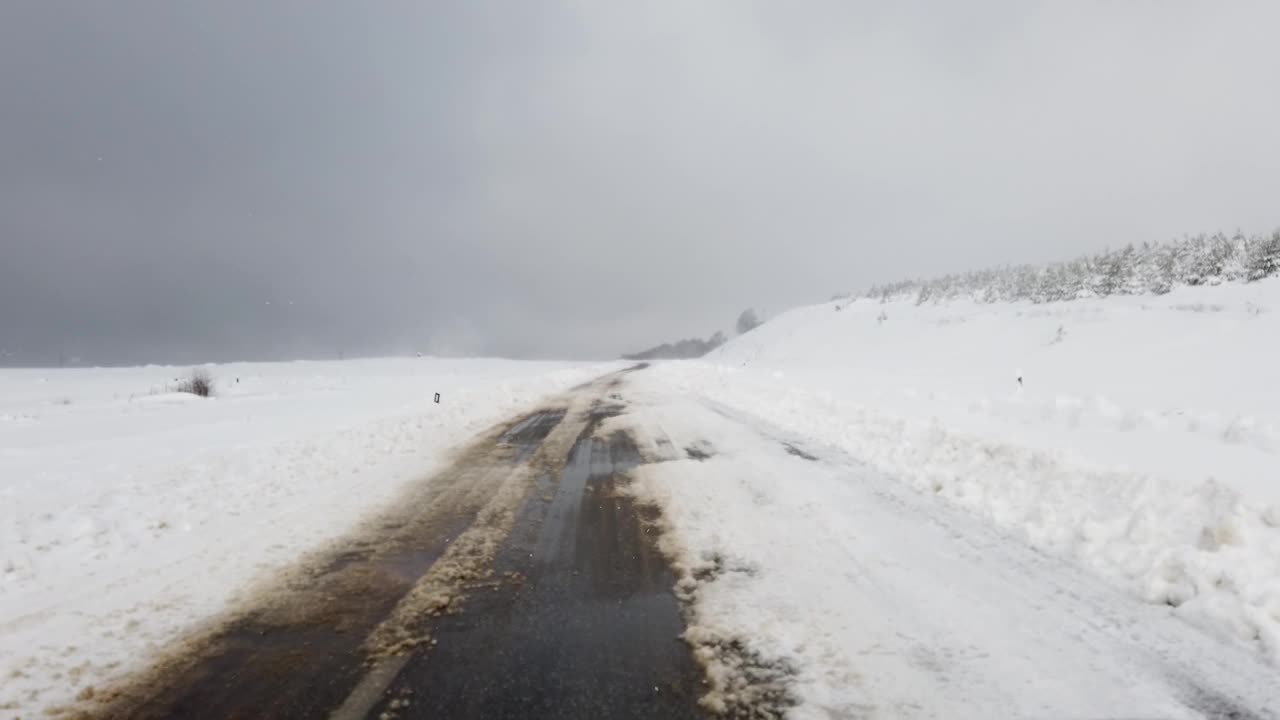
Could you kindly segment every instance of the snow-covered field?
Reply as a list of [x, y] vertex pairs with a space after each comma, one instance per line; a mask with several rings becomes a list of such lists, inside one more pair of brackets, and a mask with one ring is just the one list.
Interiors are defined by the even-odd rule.
[[[781, 681], [796, 702], [794, 716], [979, 717], [1226, 717], [1237, 708], [1280, 707], [1280, 336], [1280, 278], [1265, 281], [1043, 305], [840, 301], [788, 311], [699, 361], [666, 362], [629, 376], [623, 391], [630, 410], [618, 418], [656, 462], [637, 469], [634, 493], [665, 508], [664, 549], [675, 562], [691, 621], [689, 639], [713, 673], [709, 704], [741, 702], [739, 680]], [[401, 359], [213, 366], [219, 396], [209, 401], [163, 391], [181, 369], [0, 370], [0, 709], [28, 714], [70, 698], [237, 601], [246, 588], [349, 529], [363, 515], [430, 471], [445, 450], [522, 407], [618, 366]]]
[[579, 364], [421, 358], [209, 366], [216, 385], [212, 400], [164, 391], [188, 369], [165, 367], [51, 370], [0, 370], [0, 709], [28, 716], [73, 697], [110, 675], [147, 659], [142, 654], [230, 606], [245, 588], [348, 530], [365, 512], [392, 499], [400, 488], [430, 472], [445, 450], [515, 411], [614, 367]]
[[[696, 399], [696, 404], [835, 451], [935, 504], [957, 509], [1011, 538], [1073, 564], [1153, 609], [1273, 664], [1280, 661], [1280, 381], [1280, 279], [1184, 290], [1161, 296], [1119, 297], [1042, 305], [841, 301], [793, 310], [740, 337], [701, 361], [664, 363], [634, 377], [642, 391]], [[852, 543], [878, 520], [864, 517], [855, 493], [801, 463], [764, 473], [762, 461], [748, 460], [719, 486], [714, 457], [705, 464], [661, 464], [641, 469], [639, 491], [666, 505], [676, 543], [692, 559], [730, 551], [739, 566], [784, 568], [779, 547], [802, 557], [805, 549]], [[758, 584], [744, 571], [708, 599], [707, 612], [727, 609], [746, 636], [783, 622], [786, 642], [804, 649], [780, 654], [809, 670], [843, 655], [838, 628], [851, 604], [821, 612], [809, 602], [839, 593], [840, 577], [861, 572], [850, 564], [820, 582], [789, 576], [792, 591], [763, 605], [750, 599], [776, 586]], [[653, 420], [687, 437], [694, 431], [664, 410]], [[814, 687], [818, 698], [840, 686], [833, 680]], [[845, 470], [846, 482], [858, 482], [859, 470]], [[945, 596], [957, 577], [934, 588]], [[709, 442], [742, 443], [728, 436]], [[944, 575], [932, 565], [918, 571]]]

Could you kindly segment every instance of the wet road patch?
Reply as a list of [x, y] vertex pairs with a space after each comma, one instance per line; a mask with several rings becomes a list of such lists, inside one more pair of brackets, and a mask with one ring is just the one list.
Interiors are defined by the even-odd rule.
[[608, 402], [595, 402], [587, 413], [587, 420], [593, 430], [604, 420], [620, 416], [626, 412], [627, 406], [621, 402], [612, 400]]
[[244, 718], [322, 716], [344, 698], [348, 688], [356, 683], [364, 672], [361, 646], [370, 630], [381, 622], [448, 545], [449, 539], [462, 531], [473, 519], [464, 514], [439, 520], [433, 528], [421, 528], [414, 542], [391, 542], [377, 549], [342, 552], [313, 570], [310, 579], [294, 579], [269, 602], [220, 627], [213, 635], [196, 642], [191, 650], [156, 667], [148, 674], [153, 677], [100, 698], [112, 706], [103, 717], [157, 718], [190, 717]]
[[428, 651], [411, 657], [370, 715], [406, 718], [475, 717], [509, 718], [704, 717], [696, 702], [702, 690], [702, 674], [679, 635], [684, 631], [679, 605], [672, 591], [674, 580], [657, 548], [645, 515], [618, 486], [627, 481], [624, 473], [642, 461], [633, 441], [624, 432], [597, 439], [590, 425], [584, 427], [560, 474], [540, 479], [493, 564], [499, 576], [519, 579], [469, 596], [465, 611], [436, 619], [431, 630], [434, 643]]
[[535, 451], [551, 432], [563, 419], [567, 411], [562, 408], [539, 411], [531, 414], [516, 424], [500, 437], [500, 442], [515, 448], [516, 454], [515, 458], [517, 462], [525, 460]]
[[564, 417], [565, 409], [538, 412], [489, 433], [460, 453], [454, 465], [408, 494], [384, 514], [365, 523], [363, 528], [258, 592], [258, 599], [234, 616], [171, 649], [153, 667], [95, 695], [94, 709], [79, 713], [89, 717], [169, 718], [176, 717], [254, 718], [324, 717], [343, 701], [367, 671], [365, 645], [370, 636], [452, 546], [482, 519], [494, 500], [519, 472], [519, 456], [527, 457]]

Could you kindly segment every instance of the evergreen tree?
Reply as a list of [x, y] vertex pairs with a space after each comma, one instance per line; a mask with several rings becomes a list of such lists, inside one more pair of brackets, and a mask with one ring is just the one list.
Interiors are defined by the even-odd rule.
[[1171, 247], [1166, 249], [1157, 249], [1153, 256], [1150, 275], [1147, 281], [1147, 287], [1154, 293], [1158, 295], [1166, 294], [1172, 290], [1175, 277], [1175, 256]]
[[1276, 230], [1270, 237], [1255, 244], [1252, 251], [1248, 269], [1248, 281], [1256, 281], [1271, 276], [1280, 275], [1280, 230]]
[[1127, 278], [1126, 255], [1121, 252], [1114, 253], [1108, 252], [1099, 258], [1098, 264], [1100, 271], [1096, 285], [1096, 291], [1098, 295], [1104, 297], [1119, 293], [1122, 289]]
[[1205, 256], [1205, 278], [1214, 285], [1226, 280], [1227, 270], [1233, 252], [1231, 242], [1225, 235], [1218, 233], [1209, 239]]
[[914, 299], [917, 305], [965, 298], [984, 303], [1026, 301], [1038, 303], [1062, 301], [1120, 294], [1165, 294], [1175, 287], [1249, 281], [1280, 274], [1280, 230], [1268, 237], [1248, 237], [1239, 232], [1230, 237], [1223, 234], [1190, 236], [1164, 244], [1143, 243], [1141, 247], [1127, 246], [1123, 249], [1042, 266], [1005, 266], [942, 276], [929, 281], [911, 280], [875, 286], [868, 291], [868, 297], [877, 297], [883, 302]]

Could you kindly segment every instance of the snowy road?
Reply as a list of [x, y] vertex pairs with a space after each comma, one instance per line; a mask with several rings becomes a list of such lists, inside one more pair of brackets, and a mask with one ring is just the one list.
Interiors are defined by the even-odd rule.
[[99, 717], [696, 717], [711, 710], [738, 717], [855, 718], [1280, 718], [1280, 674], [1258, 654], [1173, 616], [1167, 609], [1141, 603], [1063, 560], [1045, 555], [933, 495], [919, 492], [807, 438], [790, 436], [763, 420], [702, 398], [673, 394], [642, 371], [605, 376], [533, 414], [495, 429], [461, 451], [453, 464], [329, 555], [308, 565], [231, 621], [171, 651], [151, 672], [97, 698]]
[[610, 374], [541, 409], [497, 427], [460, 452], [453, 465], [337, 547], [307, 565], [235, 617], [174, 649], [149, 671], [99, 695], [90, 716], [148, 718], [582, 717], [700, 717], [701, 674], [684, 642], [679, 606], [672, 592], [674, 581], [658, 551], [645, 515], [618, 487], [627, 471], [642, 461], [628, 435], [596, 436], [599, 423], [625, 409], [616, 401], [622, 374]]

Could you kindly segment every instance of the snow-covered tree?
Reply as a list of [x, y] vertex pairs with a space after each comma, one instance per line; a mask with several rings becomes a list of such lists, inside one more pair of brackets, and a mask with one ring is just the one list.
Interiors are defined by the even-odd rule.
[[1248, 237], [1239, 232], [1229, 237], [1224, 234], [1190, 236], [1165, 244], [1145, 244], [1044, 266], [1006, 266], [943, 276], [929, 280], [907, 280], [873, 287], [866, 295], [883, 303], [896, 299], [913, 299], [919, 304], [964, 298], [987, 303], [1025, 300], [1038, 303], [1055, 302], [1119, 294], [1135, 295], [1167, 293], [1176, 287], [1249, 281], [1280, 274], [1280, 230], [1268, 237]]
[[1280, 230], [1276, 230], [1268, 239], [1258, 241], [1251, 249], [1247, 270], [1247, 280], [1254, 281], [1280, 274]]

